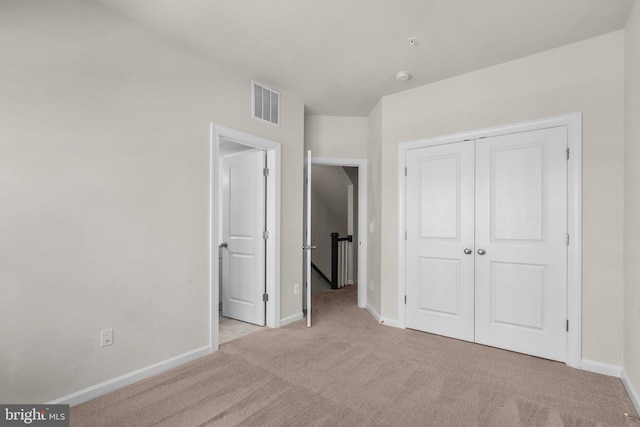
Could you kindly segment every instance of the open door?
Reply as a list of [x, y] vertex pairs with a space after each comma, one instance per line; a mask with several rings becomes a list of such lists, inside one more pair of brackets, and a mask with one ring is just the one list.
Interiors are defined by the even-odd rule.
[[304, 197], [304, 234], [303, 239], [304, 243], [303, 248], [303, 266], [304, 288], [304, 293], [306, 310], [307, 322], [307, 327], [311, 327], [311, 250], [315, 248], [311, 244], [311, 151], [308, 150], [305, 160], [305, 174]]
[[261, 150], [251, 150], [223, 157], [223, 242], [221, 246], [223, 260], [222, 315], [231, 318], [261, 326], [265, 326], [265, 258], [266, 250], [265, 246], [266, 214], [265, 204], [266, 196], [264, 171], [267, 154]]

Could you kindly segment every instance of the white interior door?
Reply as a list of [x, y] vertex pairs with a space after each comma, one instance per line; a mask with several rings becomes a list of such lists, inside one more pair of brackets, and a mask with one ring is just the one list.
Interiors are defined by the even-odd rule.
[[470, 341], [474, 341], [474, 259], [473, 255], [474, 225], [474, 141], [456, 143], [412, 150], [407, 153], [407, 253], [406, 321], [407, 327]]
[[223, 267], [222, 310], [223, 316], [259, 325], [265, 325], [265, 303], [262, 298], [265, 293], [265, 242], [263, 234], [265, 230], [265, 182], [264, 171], [266, 159], [266, 152], [259, 150], [252, 150], [226, 156], [222, 159], [223, 177]]
[[567, 134], [566, 126], [482, 139], [476, 143], [476, 305], [476, 342], [560, 361], [566, 361], [567, 223]]
[[305, 160], [304, 210], [303, 263], [304, 292], [307, 320], [307, 327], [311, 327], [311, 254], [311, 250], [314, 248], [311, 243], [311, 159], [312, 157], [311, 150], [308, 150]]

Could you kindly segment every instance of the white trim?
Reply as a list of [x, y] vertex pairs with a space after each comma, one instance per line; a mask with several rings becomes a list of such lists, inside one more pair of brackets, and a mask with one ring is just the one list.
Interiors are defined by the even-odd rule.
[[623, 368], [620, 376], [621, 380], [635, 408], [636, 412], [640, 414], [640, 395], [631, 382], [625, 370]]
[[640, 413], [640, 395], [632, 383], [623, 367], [584, 359], [581, 362], [581, 369], [587, 371], [605, 375], [618, 378], [620, 379], [637, 413]]
[[397, 312], [398, 314], [397, 323], [400, 328], [406, 328], [406, 299], [405, 301], [406, 289], [405, 277], [406, 263], [405, 233], [406, 225], [406, 206], [407, 202], [406, 195], [406, 177], [404, 173], [406, 169], [406, 156], [408, 148], [408, 143], [400, 143], [398, 149], [398, 209], [397, 216], [398, 220], [397, 241], [398, 254], [397, 263], [398, 280], [397, 299]]
[[367, 159], [347, 158], [340, 158], [312, 157], [311, 165], [335, 166], [358, 167], [358, 237], [359, 241], [358, 250], [358, 307], [363, 308], [367, 306], [366, 296], [367, 292], [366, 288], [367, 278], [367, 241], [368, 237], [367, 228], [367, 222], [368, 214], [367, 210], [368, 206], [367, 197]]
[[404, 142], [398, 144], [398, 227], [397, 231], [398, 253], [398, 289], [397, 296], [398, 318], [397, 323], [401, 328], [406, 328], [404, 296], [406, 292], [405, 263], [405, 248], [404, 231], [406, 227], [405, 207], [406, 203], [406, 180], [404, 175], [407, 151], [412, 149], [458, 142], [467, 139], [476, 139], [562, 126], [566, 126], [568, 131], [568, 147], [570, 151], [570, 158], [568, 164], [568, 228], [570, 236], [567, 264], [567, 316], [570, 326], [567, 336], [567, 356], [566, 365], [580, 369], [582, 356], [582, 185], [582, 113], [574, 113], [566, 115], [465, 132], [456, 134]]
[[220, 230], [220, 203], [213, 203], [220, 200], [219, 158], [219, 145], [222, 138], [244, 145], [263, 150], [267, 152], [267, 163], [270, 173], [267, 179], [267, 228], [269, 235], [267, 242], [267, 282], [266, 286], [269, 297], [266, 307], [266, 326], [273, 328], [280, 328], [280, 290], [281, 200], [281, 145], [276, 142], [250, 134], [211, 123], [210, 208], [210, 308], [210, 342], [211, 352], [218, 351], [219, 279], [218, 258], [219, 254]]
[[568, 132], [568, 147], [570, 151], [570, 158], [568, 164], [568, 232], [570, 236], [570, 242], [567, 254], [567, 317], [570, 325], [567, 337], [567, 365], [572, 367], [579, 368], [582, 357], [582, 113], [576, 113], [571, 115], [556, 118], [560, 121], [565, 121]]
[[375, 311], [375, 309], [368, 304], [367, 304], [365, 308], [378, 323], [381, 323], [382, 320], [380, 314]]
[[367, 304], [366, 309], [379, 324], [392, 327], [404, 329], [396, 320], [383, 317], [371, 306]]
[[298, 313], [287, 317], [280, 320], [280, 327], [283, 327], [290, 324], [294, 323], [300, 320], [304, 319], [304, 314], [301, 312]]
[[622, 373], [622, 368], [619, 366], [604, 363], [585, 359], [582, 359], [581, 364], [581, 369], [585, 371], [601, 374], [614, 377], [620, 378]]
[[398, 328], [403, 329], [405, 329], [405, 326], [400, 324], [397, 320], [383, 317], [381, 317], [380, 323], [386, 326]]
[[166, 371], [173, 368], [210, 354], [210, 347], [206, 346], [148, 366], [117, 377], [83, 389], [49, 402], [47, 404], [67, 404], [74, 406], [106, 394], [110, 392], [121, 388]]

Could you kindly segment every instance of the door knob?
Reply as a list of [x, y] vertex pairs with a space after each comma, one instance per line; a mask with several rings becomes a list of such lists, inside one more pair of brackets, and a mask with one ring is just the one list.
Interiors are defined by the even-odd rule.
[[484, 255], [486, 252], [486, 251], [482, 249], [478, 249], [477, 253], [480, 255]]
[[468, 255], [472, 253], [472, 250], [469, 248], [465, 248], [464, 251], [464, 253]]
[[220, 244], [219, 247], [222, 248], [226, 248], [228, 246], [227, 242], [224, 242]]

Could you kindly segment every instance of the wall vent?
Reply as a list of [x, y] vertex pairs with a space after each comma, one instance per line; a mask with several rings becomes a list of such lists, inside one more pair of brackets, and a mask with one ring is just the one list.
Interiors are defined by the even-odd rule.
[[263, 120], [275, 125], [279, 126], [280, 108], [280, 94], [275, 91], [253, 81], [252, 82], [252, 117], [258, 119]]

